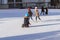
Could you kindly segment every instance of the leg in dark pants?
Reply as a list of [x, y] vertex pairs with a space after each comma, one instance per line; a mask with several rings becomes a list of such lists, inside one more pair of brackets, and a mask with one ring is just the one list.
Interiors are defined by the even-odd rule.
[[41, 20], [41, 19], [38, 15], [38, 19]]
[[36, 17], [36, 22], [37, 20], [37, 15]]
[[38, 17], [39, 21], [40, 20], [42, 19], [38, 16], [36, 16], [36, 22]]
[[31, 20], [33, 20], [32, 16], [30, 16]]
[[44, 16], [44, 12], [42, 11], [40, 15], [43, 14]]

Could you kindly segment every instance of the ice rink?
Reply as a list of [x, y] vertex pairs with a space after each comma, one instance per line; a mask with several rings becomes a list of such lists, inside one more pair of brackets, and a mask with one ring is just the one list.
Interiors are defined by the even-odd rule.
[[[41, 21], [38, 20], [38, 22], [36, 22], [35, 17], [34, 9], [32, 9], [32, 11], [34, 14], [33, 13], [34, 16], [33, 17], [34, 21], [30, 20], [31, 25], [29, 25], [31, 26], [27, 28], [23, 28], [21, 27], [23, 23], [24, 15], [26, 12], [27, 14], [27, 9], [4, 9], [0, 10], [0, 40], [60, 40], [60, 9], [49, 9], [48, 11], [48, 15], [40, 15]], [[41, 12], [40, 8], [39, 10], [39, 14]]]

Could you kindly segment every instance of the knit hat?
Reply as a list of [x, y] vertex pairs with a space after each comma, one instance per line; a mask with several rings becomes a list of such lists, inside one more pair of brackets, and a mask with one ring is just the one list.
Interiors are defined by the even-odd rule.
[[37, 7], [34, 8], [37, 9]]

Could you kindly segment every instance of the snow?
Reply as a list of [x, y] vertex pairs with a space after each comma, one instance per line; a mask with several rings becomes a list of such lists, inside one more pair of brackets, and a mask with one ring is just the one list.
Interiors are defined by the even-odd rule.
[[[35, 21], [35, 16], [33, 16], [34, 21], [30, 20], [30, 22], [31, 24], [29, 28], [23, 28], [21, 26], [23, 23], [24, 14], [27, 13], [27, 9], [2, 9], [2, 10], [0, 10], [0, 40], [60, 40], [60, 9], [49, 9], [49, 14], [48, 15], [41, 15], [40, 17], [41, 17], [41, 21], [38, 20], [38, 22]], [[34, 9], [32, 9], [32, 12], [34, 13]], [[41, 9], [39, 9], [39, 12], [41, 11]], [[34, 15], [35, 15], [35, 14]]]

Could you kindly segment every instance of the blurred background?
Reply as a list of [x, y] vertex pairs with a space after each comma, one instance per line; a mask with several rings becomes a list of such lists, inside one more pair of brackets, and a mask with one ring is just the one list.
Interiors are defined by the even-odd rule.
[[48, 7], [50, 9], [60, 9], [60, 0], [0, 0], [0, 9], [24, 9], [28, 7], [31, 7], [33, 10], [36, 5], [39, 9], [43, 6], [46, 7]]

